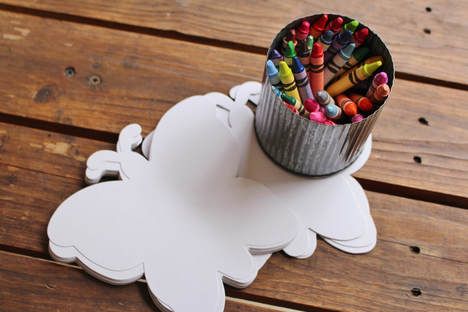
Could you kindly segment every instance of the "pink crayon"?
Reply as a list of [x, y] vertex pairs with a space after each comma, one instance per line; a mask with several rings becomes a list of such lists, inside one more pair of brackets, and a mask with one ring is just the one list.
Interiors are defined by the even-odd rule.
[[353, 34], [353, 38], [356, 46], [357, 47], [361, 46], [366, 40], [369, 34], [369, 29], [365, 27], [357, 31]]
[[380, 72], [376, 74], [373, 79], [371, 85], [368, 90], [366, 94], [367, 99], [368, 98], [371, 98], [373, 93], [375, 92], [376, 88], [380, 85], [388, 83], [388, 76], [386, 72]]
[[315, 112], [319, 111], [320, 107], [320, 104], [316, 101], [310, 98], [307, 98], [303, 103], [303, 104], [305, 108], [308, 112]]
[[353, 116], [351, 120], [353, 124], [354, 123], [357, 123], [363, 120], [364, 118], [361, 114], [357, 114]]
[[312, 121], [318, 122], [319, 123], [323, 123], [327, 121], [327, 118], [325, 114], [319, 111], [315, 112], [311, 112], [309, 115], [309, 119]]
[[309, 34], [310, 24], [308, 21], [303, 21], [299, 27], [299, 28], [296, 29], [296, 38], [298, 41], [305, 40]]

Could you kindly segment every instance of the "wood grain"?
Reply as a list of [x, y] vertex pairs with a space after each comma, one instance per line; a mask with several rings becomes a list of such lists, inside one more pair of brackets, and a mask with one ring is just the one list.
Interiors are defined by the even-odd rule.
[[[398, 309], [405, 311], [424, 311], [441, 310], [462, 311], [468, 303], [468, 237], [467, 233], [468, 215], [466, 210], [407, 199], [399, 197], [368, 192], [371, 208], [378, 230], [379, 241], [375, 250], [367, 255], [350, 255], [337, 251], [320, 240], [315, 255], [307, 260], [295, 260], [280, 254], [273, 256], [272, 260], [263, 268], [254, 284], [242, 291], [231, 289], [227, 293], [233, 296], [299, 309], [310, 310], [314, 308], [353, 311], [386, 311]], [[60, 202], [83, 186], [84, 159], [93, 151], [113, 147], [107, 143], [81, 138], [71, 138], [65, 135], [6, 124], [0, 124], [3, 134], [0, 155], [0, 207], [2, 217], [0, 221], [0, 243], [4, 248], [43, 255], [47, 255], [47, 244], [46, 229], [49, 218]], [[411, 295], [411, 289], [415, 287], [421, 288], [423, 294], [418, 297]], [[420, 253], [411, 252], [410, 246], [420, 247]], [[37, 155], [34, 160], [29, 155]]]
[[[468, 27], [467, 17], [468, 5], [466, 1], [449, 0], [415, 1], [410, 2], [402, 0], [370, 2], [351, 0], [344, 3], [338, 0], [324, 2], [309, 0], [292, 3], [280, 0], [268, 1], [205, 1], [201, 0], [189, 1], [138, 1], [128, 0], [115, 2], [87, 0], [76, 2], [71, 1], [47, 0], [30, 1], [24, 0], [8, 0], [2, 2], [25, 7], [86, 17], [145, 28], [172, 31], [186, 35], [199, 37], [201, 42], [214, 39], [242, 44], [246, 50], [251, 46], [267, 48], [279, 30], [293, 19], [320, 12], [336, 12], [356, 18], [369, 26], [380, 35], [388, 45], [395, 60], [397, 71], [442, 80], [451, 81], [467, 85], [466, 75], [468, 71], [467, 53]], [[431, 11], [427, 12], [426, 7], [430, 7]], [[108, 27], [119, 27], [113, 24]]]
[[[149, 311], [159, 311], [153, 304], [148, 292], [144, 281], [139, 281], [131, 285], [115, 287], [96, 280], [77, 268], [39, 259], [0, 251], [0, 304], [3, 312], [16, 311], [112, 311]], [[261, 305], [249, 301], [227, 298], [225, 312], [263, 312], [286, 311], [278, 307]]]
[[[254, 54], [113, 30], [10, 13], [0, 12], [0, 24], [4, 32], [21, 36], [14, 40], [3, 37], [0, 41], [0, 112], [13, 115], [80, 127], [117, 133], [125, 125], [132, 122], [139, 122], [146, 132], [153, 128], [165, 111], [175, 103], [189, 96], [214, 91], [227, 92], [230, 87], [250, 79], [261, 79], [263, 57]], [[468, 107], [464, 104], [467, 93], [462, 91], [399, 80], [374, 133], [374, 151], [365, 168], [358, 174], [359, 178], [394, 184], [429, 192], [468, 197], [468, 129], [465, 125], [468, 114]], [[76, 76], [66, 77], [63, 70], [72, 65], [76, 71]], [[95, 85], [89, 82], [95, 76], [100, 77], [102, 83]], [[429, 122], [429, 127], [418, 122], [419, 117], [425, 117]], [[414, 162], [414, 155], [422, 158], [422, 164]], [[24, 37], [14, 28], [23, 29]], [[465, 201], [456, 206], [467, 205]]]

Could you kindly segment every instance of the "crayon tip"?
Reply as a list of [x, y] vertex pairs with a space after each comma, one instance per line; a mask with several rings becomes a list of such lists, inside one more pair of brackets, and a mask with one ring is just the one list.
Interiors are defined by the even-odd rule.
[[324, 90], [320, 90], [322, 91], [318, 91], [316, 97], [319, 103], [325, 103], [326, 99], [327, 101], [328, 96], [327, 92]]
[[288, 76], [292, 75], [292, 72], [290, 68], [289, 67], [286, 62], [282, 61], [280, 61], [279, 64], [279, 71], [280, 79], [284, 77], [288, 77]]
[[308, 50], [312, 50], [314, 42], [314, 38], [310, 35], [307, 36], [307, 40], [306, 42], [307, 48]]
[[383, 84], [379, 86], [376, 89], [375, 93], [376, 93], [381, 97], [387, 97], [390, 93], [390, 88], [387, 84]]
[[293, 73], [299, 73], [305, 70], [299, 58], [298, 57], [294, 57], [292, 61], [292, 67]]
[[273, 49], [270, 54], [270, 59], [275, 59], [282, 58], [282, 56], [278, 50], [274, 49]]
[[352, 41], [352, 32], [348, 30], [345, 30], [337, 36], [337, 42], [341, 45], [345, 45]]
[[319, 31], [323, 31], [325, 28], [328, 21], [328, 16], [327, 14], [323, 14], [318, 20], [312, 27], [317, 30]]
[[285, 56], [289, 57], [291, 58], [296, 56], [295, 46], [293, 42], [294, 41], [289, 41], [287, 47], [285, 51]]
[[380, 72], [375, 75], [374, 80], [377, 86], [380, 85], [388, 83], [388, 76], [386, 72]]
[[354, 37], [355, 41], [361, 44], [365, 41], [369, 34], [369, 29], [365, 27], [359, 30], [354, 33]]
[[328, 30], [323, 33], [322, 33], [321, 37], [321, 41], [325, 43], [326, 44], [330, 44], [332, 41], [334, 34], [332, 30]]
[[278, 73], [278, 71], [276, 67], [272, 61], [271, 60], [267, 60], [266, 65], [267, 73], [269, 77], [273, 77], [277, 75]]
[[307, 21], [303, 21], [299, 27], [296, 32], [296, 39], [301, 40], [302, 40], [306, 39], [309, 33], [310, 25], [311, 24]]
[[314, 100], [309, 98], [303, 102], [303, 104], [307, 111], [311, 112], [315, 112], [319, 111], [320, 107], [320, 104]]
[[315, 58], [323, 56], [323, 49], [321, 45], [317, 43], [314, 43], [312, 53], [312, 57]]
[[328, 27], [332, 32], [338, 32], [341, 28], [344, 21], [342, 17], [338, 17], [331, 21]]
[[353, 116], [352, 119], [352, 123], [356, 123], [361, 121], [365, 118], [360, 114], [357, 114]]
[[325, 112], [328, 117], [333, 117], [337, 115], [338, 113], [338, 106], [337, 106], [333, 104], [329, 104], [325, 106]]
[[347, 46], [340, 50], [340, 52], [339, 52], [343, 59], [344, 59], [348, 60], [351, 56], [355, 48], [355, 44], [353, 43], [351, 43], [347, 45]]
[[369, 47], [363, 46], [356, 49], [355, 49], [352, 55], [357, 61], [358, 62], [362, 61], [367, 55], [370, 51]]
[[327, 119], [327, 118], [323, 112], [318, 111], [316, 112], [311, 112], [309, 115], [309, 119], [313, 121], [315, 121], [319, 123], [324, 123]]
[[371, 76], [381, 65], [382, 67], [382, 63], [381, 61], [377, 61], [369, 64], [364, 64], [363, 67], [364, 72], [369, 76]]
[[356, 20], [352, 20], [352, 21], [344, 25], [344, 29], [347, 30], [351, 31], [353, 34], [354, 32], [359, 25], [359, 22]]

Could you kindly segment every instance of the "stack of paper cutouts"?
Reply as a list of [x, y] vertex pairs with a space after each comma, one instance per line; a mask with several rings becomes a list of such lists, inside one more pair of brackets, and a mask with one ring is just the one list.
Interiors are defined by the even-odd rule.
[[[263, 152], [257, 142], [253, 125], [254, 115], [246, 105], [247, 101], [257, 103], [261, 85], [256, 82], [248, 82], [232, 88], [230, 95], [234, 100], [220, 92], [186, 98], [169, 110], [142, 144], [143, 156], [133, 150], [142, 143], [141, 129], [136, 123], [125, 127], [120, 133], [116, 151], [97, 151], [87, 161], [86, 180], [92, 185], [72, 195], [60, 205], [50, 220], [48, 231], [50, 252], [55, 259], [65, 262], [77, 262], [89, 273], [99, 279], [112, 284], [129, 284], [145, 275], [152, 299], [161, 310], [178, 312], [199, 311], [215, 312], [224, 310], [224, 283], [240, 288], [248, 286], [272, 253], [283, 249], [290, 256], [305, 258], [312, 255], [316, 246], [317, 234], [334, 247], [350, 253], [362, 253], [370, 251], [376, 244], [376, 231], [364, 191], [351, 174], [364, 165], [371, 151], [371, 139], [367, 142], [361, 155], [351, 166], [332, 176], [317, 178], [299, 176], [288, 172], [274, 164]], [[115, 181], [100, 182], [104, 176], [116, 176]]]

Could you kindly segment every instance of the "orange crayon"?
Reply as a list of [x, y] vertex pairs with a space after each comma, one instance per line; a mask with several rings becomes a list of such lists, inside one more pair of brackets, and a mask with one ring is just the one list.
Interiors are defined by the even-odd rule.
[[309, 80], [313, 94], [315, 97], [318, 91], [324, 90], [324, 55], [322, 46], [318, 43], [314, 43], [310, 61]]
[[361, 112], [368, 112], [372, 110], [373, 105], [371, 101], [366, 97], [358, 94], [350, 94], [349, 97], [351, 100], [357, 104], [357, 106]]
[[335, 101], [336, 99], [336, 103], [342, 110], [347, 116], [352, 117], [358, 113], [358, 109], [356, 103], [355, 103], [349, 98], [345, 95], [343, 94], [339, 94], [341, 95], [336, 96]]
[[342, 75], [338, 80], [333, 83], [327, 88], [327, 92], [333, 97], [346, 91], [354, 86], [370, 77], [382, 64], [381, 60], [373, 63], [368, 64], [364, 64], [361, 66], [355, 69], [347, 75]]
[[382, 102], [389, 96], [390, 92], [390, 88], [387, 84], [383, 84], [378, 86], [370, 98], [370, 99], [372, 102], [377, 104]]

